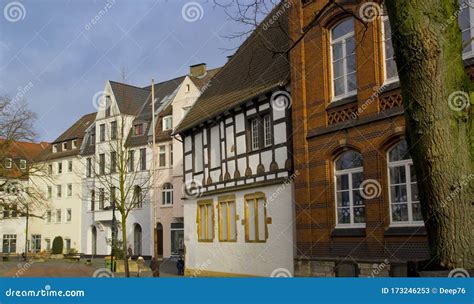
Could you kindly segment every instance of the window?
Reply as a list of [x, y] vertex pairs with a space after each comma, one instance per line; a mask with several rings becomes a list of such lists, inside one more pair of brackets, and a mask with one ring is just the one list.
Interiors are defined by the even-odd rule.
[[134, 188], [134, 192], [133, 199], [134, 205], [138, 208], [142, 208], [143, 200], [142, 189], [137, 184]]
[[209, 161], [210, 167], [211, 169], [220, 167], [221, 165], [221, 148], [220, 131], [220, 127], [218, 124], [217, 126], [211, 127], [208, 134], [209, 134], [208, 138], [210, 138], [210, 144], [209, 151], [210, 149], [209, 157], [210, 155]]
[[355, 94], [357, 89], [356, 70], [355, 42], [354, 27], [354, 18], [348, 18], [336, 25], [331, 31], [331, 43], [332, 65], [332, 76], [333, 98], [338, 99], [343, 98]]
[[137, 124], [135, 125], [134, 126], [134, 135], [137, 136], [142, 135], [143, 133], [143, 124]]
[[77, 148], [77, 140], [73, 140], [72, 143], [72, 147], [73, 149]]
[[99, 154], [99, 172], [101, 175], [105, 174], [105, 154]]
[[198, 242], [213, 242], [214, 236], [214, 215], [213, 200], [207, 200], [205, 201], [198, 201], [197, 208], [197, 214], [198, 236]]
[[21, 161], [20, 159], [20, 170], [26, 170], [27, 166], [27, 161], [22, 159]]
[[48, 174], [51, 175], [52, 175], [53, 171], [53, 165], [52, 164], [48, 164]]
[[362, 190], [361, 185], [363, 179], [362, 156], [358, 153], [354, 151], [347, 151], [338, 158], [335, 163], [336, 195], [336, 204], [337, 226], [364, 227], [365, 225], [365, 208], [361, 193]]
[[91, 131], [91, 135], [90, 133], [91, 138], [90, 145], [94, 145], [96, 141], [96, 132], [94, 127]]
[[474, 18], [474, 9], [472, 4], [469, 4], [473, 1], [465, 0], [459, 0], [461, 11], [458, 18], [459, 27], [460, 27], [462, 35], [463, 49], [463, 57], [472, 57], [474, 48], [474, 41], [471, 40], [474, 35], [474, 21], [472, 21]]
[[62, 162], [58, 162], [57, 165], [57, 173], [60, 174], [62, 173]]
[[62, 150], [65, 151], [67, 150], [67, 142], [64, 142], [62, 145]]
[[100, 188], [99, 191], [99, 210], [103, 210], [104, 208], [105, 197], [105, 193], [103, 188]]
[[176, 256], [182, 255], [184, 252], [184, 227], [183, 223], [171, 223], [170, 227], [171, 233], [171, 255]]
[[237, 240], [237, 234], [236, 230], [237, 226], [236, 212], [235, 197], [230, 195], [229, 197], [220, 197], [219, 200], [218, 210], [219, 220], [218, 219], [219, 225], [219, 241], [224, 242], [229, 242]]
[[52, 216], [52, 212], [51, 211], [47, 211], [46, 217], [47, 223], [51, 223]]
[[390, 206], [391, 220], [392, 224], [397, 224], [408, 225], [413, 224], [422, 226], [423, 222], [418, 194], [417, 182], [415, 174], [412, 160], [408, 152], [407, 144], [405, 140], [403, 140], [391, 149], [388, 153], [389, 182], [390, 184]]
[[57, 196], [59, 199], [62, 195], [62, 187], [61, 185], [57, 185]]
[[141, 150], [140, 148], [140, 169], [142, 170], [146, 170], [146, 148], [142, 148]]
[[65, 248], [66, 252], [69, 252], [71, 249], [71, 240], [67, 238], [65, 240]]
[[35, 234], [34, 233], [31, 237], [31, 250], [36, 253], [40, 252], [41, 250], [41, 235]]
[[11, 169], [12, 167], [12, 159], [10, 158], [6, 158], [5, 161], [5, 168], [7, 169]]
[[52, 148], [53, 153], [57, 153], [57, 144], [54, 144]]
[[73, 170], [73, 161], [71, 160], [69, 161], [68, 162], [68, 172], [72, 172]]
[[16, 234], [4, 234], [3, 236], [3, 240], [2, 245], [3, 243], [2, 249], [2, 253], [15, 253], [16, 251], [16, 244], [17, 238]]
[[183, 107], [182, 109], [182, 113], [183, 117], [186, 116], [186, 115], [189, 111], [191, 107], [192, 106], [187, 106], [189, 107]]
[[61, 221], [61, 209], [57, 209], [56, 212], [56, 223], [60, 223]]
[[111, 115], [111, 97], [107, 95], [106, 97], [105, 112], [105, 117], [110, 117]]
[[51, 240], [49, 239], [45, 239], [46, 246], [46, 250], [49, 250], [47, 251], [51, 250]]
[[95, 190], [91, 190], [90, 193], [90, 203], [91, 201], [90, 209], [91, 211], [95, 211]]
[[86, 171], [86, 175], [87, 177], [91, 177], [92, 173], [92, 160], [90, 157], [86, 159], [87, 164]]
[[111, 160], [110, 171], [111, 173], [115, 173], [117, 168], [117, 153], [114, 151], [112, 151], [110, 157], [111, 155]]
[[100, 142], [104, 142], [105, 140], [105, 124], [101, 124], [100, 127]]
[[186, 92], [190, 92], [190, 85], [188, 84], [186, 84]]
[[133, 172], [134, 170], [134, 151], [129, 151], [129, 157], [128, 161], [129, 167], [129, 172]]
[[162, 188], [162, 204], [165, 205], [172, 205], [173, 203], [173, 185], [170, 183], [165, 183]]
[[163, 117], [162, 123], [163, 125], [163, 131], [169, 130], [172, 129], [172, 116], [171, 115]]
[[51, 186], [47, 186], [47, 197], [48, 199], [52, 198], [52, 188]]
[[68, 184], [67, 187], [67, 193], [68, 197], [71, 197], [72, 195], [72, 184]]
[[67, 209], [66, 216], [66, 222], [71, 222], [72, 220], [72, 209]]
[[166, 146], [162, 145], [164, 146], [159, 146], [159, 167], [165, 167], [166, 165]]
[[111, 139], [117, 139], [117, 123], [116, 121], [112, 121], [111, 124]]
[[272, 145], [272, 136], [273, 138], [272, 129], [271, 118], [270, 113], [266, 115], [261, 117], [253, 118], [250, 122], [250, 142], [251, 152], [262, 148], [268, 147]]
[[169, 158], [170, 166], [174, 165], [173, 164], [173, 144], [170, 144], [169, 149]]
[[392, 40], [391, 28], [388, 16], [382, 16], [383, 37], [384, 57], [384, 70], [385, 82], [389, 82], [398, 80], [398, 75], [397, 68], [394, 56], [394, 51], [393, 47]]
[[246, 242], [265, 242], [268, 236], [267, 224], [266, 217], [266, 199], [264, 193], [257, 193], [245, 195], [245, 220]]
[[204, 133], [200, 132], [194, 135], [194, 140], [193, 144], [194, 148], [193, 159], [193, 168], [195, 173], [204, 171], [203, 170], [204, 164], [203, 165], [204, 160], [203, 151], [203, 134]]
[[4, 209], [8, 207], [4, 207], [3, 214], [3, 218], [9, 218], [10, 216], [10, 212], [8, 211], [10, 210]]
[[114, 186], [113, 185], [110, 189], [110, 206], [112, 207], [116, 205], [116, 187]]

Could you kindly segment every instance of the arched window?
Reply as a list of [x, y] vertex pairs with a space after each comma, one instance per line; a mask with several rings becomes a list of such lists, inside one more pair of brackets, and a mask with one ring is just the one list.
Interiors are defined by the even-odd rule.
[[363, 180], [363, 176], [362, 157], [360, 153], [353, 151], [347, 151], [340, 156], [335, 162], [336, 196], [336, 204], [337, 226], [346, 227], [365, 227], [365, 206], [361, 194], [361, 184]]
[[173, 203], [173, 185], [170, 183], [165, 183], [162, 188], [162, 204], [165, 205], [172, 205]]
[[143, 197], [142, 190], [140, 186], [136, 185], [134, 188], [133, 198], [134, 206], [134, 207], [138, 208], [142, 208], [143, 202]]
[[140, 225], [139, 224], [135, 224], [134, 231], [134, 247], [133, 254], [136, 256], [141, 256], [142, 254], [142, 229]]
[[332, 65], [332, 76], [333, 98], [338, 99], [353, 95], [355, 95], [357, 91], [356, 66], [355, 46], [354, 23], [354, 18], [347, 18], [331, 29], [331, 43]]
[[389, 182], [390, 192], [390, 211], [392, 224], [410, 225], [411, 224], [418, 225], [423, 224], [423, 220], [419, 201], [417, 183], [412, 160], [408, 152], [407, 144], [404, 139], [388, 151]]

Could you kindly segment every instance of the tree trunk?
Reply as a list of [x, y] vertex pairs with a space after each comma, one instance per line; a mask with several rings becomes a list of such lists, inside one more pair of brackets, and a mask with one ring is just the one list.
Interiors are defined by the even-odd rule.
[[127, 243], [127, 239], [126, 222], [126, 218], [122, 213], [122, 221], [121, 225], [122, 229], [122, 240], [123, 242], [122, 247], [124, 254], [124, 261], [125, 273], [125, 277], [130, 277], [128, 260]]
[[462, 58], [462, 42], [457, 20], [459, 14], [457, 0], [385, 0], [391, 24], [394, 47], [401, 85], [407, 126], [407, 138], [417, 177], [421, 205], [427, 231], [432, 264], [447, 268], [474, 269], [474, 214], [473, 209], [474, 199], [473, 114], [473, 86], [466, 74]]

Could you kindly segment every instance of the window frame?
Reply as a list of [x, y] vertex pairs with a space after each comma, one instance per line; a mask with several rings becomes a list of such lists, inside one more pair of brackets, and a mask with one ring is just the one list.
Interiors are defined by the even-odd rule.
[[56, 209], [55, 212], [55, 223], [61, 223], [62, 221], [62, 210], [60, 209]]
[[99, 127], [99, 138], [100, 142], [105, 142], [105, 122], [104, 124], [100, 124]]
[[74, 161], [70, 160], [68, 162], [68, 172], [73, 172], [73, 162]]
[[[213, 200], [211, 199], [207, 199], [209, 200], [201, 200], [197, 202], [197, 212], [196, 216], [197, 228], [198, 239], [197, 237], [198, 242], [204, 242], [211, 243], [214, 241], [215, 235], [215, 213], [214, 209]], [[202, 227], [201, 218], [202, 218], [201, 209], [202, 206], [205, 206], [206, 213], [205, 220], [205, 238], [201, 238]], [[209, 206], [212, 213], [212, 238], [210, 237], [208, 229], [209, 227], [208, 218]]]
[[397, 71], [396, 76], [388, 77], [387, 74], [387, 61], [393, 59], [395, 62], [395, 56], [394, 56], [389, 59], [387, 57], [387, 40], [390, 40], [392, 44], [392, 50], [393, 48], [393, 38], [391, 34], [390, 37], [391, 38], [387, 38], [385, 34], [385, 29], [386, 27], [385, 22], [386, 22], [390, 23], [388, 15], [384, 14], [383, 13], [380, 19], [381, 25], [382, 45], [383, 65], [382, 63], [383, 68], [384, 84], [388, 84], [397, 82], [399, 81], [398, 70], [397, 68]]
[[[386, 153], [387, 164], [388, 198], [389, 204], [388, 209], [390, 216], [390, 227], [417, 227], [424, 226], [424, 220], [418, 221], [414, 221], [413, 218], [412, 204], [413, 204], [412, 198], [411, 183], [410, 179], [411, 177], [411, 171], [410, 166], [413, 165], [413, 161], [411, 157], [407, 159], [395, 161], [390, 161], [390, 152], [400, 144], [403, 142], [399, 141], [390, 147]], [[393, 221], [392, 208], [392, 200], [391, 189], [392, 185], [390, 177], [390, 169], [396, 167], [400, 167], [404, 165], [405, 171], [405, 180], [404, 184], [407, 190], [407, 201], [408, 217], [408, 221]], [[418, 184], [418, 180], [416, 183]]]
[[72, 197], [73, 193], [73, 187], [71, 183], [70, 183], [68, 184], [67, 185], [67, 197]]
[[72, 222], [72, 210], [71, 208], [67, 208], [66, 211], [66, 222], [68, 223]]
[[25, 171], [27, 168], [27, 161], [24, 159], [20, 159], [19, 164], [19, 166], [20, 170]]
[[[247, 124], [248, 136], [247, 140], [249, 148], [248, 151], [251, 152], [257, 151], [272, 147], [274, 143], [274, 129], [272, 113], [269, 111], [265, 111], [265, 112], [254, 115], [247, 118], [248, 126]], [[266, 122], [268, 116], [268, 127]], [[269, 138], [270, 142], [266, 143]], [[256, 122], [256, 124], [253, 123]]]
[[[245, 217], [244, 215], [245, 229], [245, 243], [264, 243], [268, 240], [269, 236], [268, 227], [268, 219], [267, 206], [268, 202], [266, 196], [263, 192], [258, 192], [244, 195], [244, 211]], [[263, 216], [265, 228], [265, 239], [263, 240], [260, 239], [259, 226], [258, 200], [263, 199], [264, 209], [264, 214]], [[255, 239], [253, 240], [250, 239], [250, 227], [249, 208], [248, 203], [250, 200], [254, 200], [254, 223], [255, 227], [254, 231], [255, 235]]]
[[[353, 195], [353, 191], [359, 190], [359, 193], [361, 188], [354, 190], [352, 180], [354, 174], [359, 173], [364, 174], [364, 168], [362, 163], [360, 167], [339, 170], [338, 171], [336, 167], [336, 163], [346, 152], [352, 151], [358, 153], [361, 157], [363, 162], [362, 155], [358, 151], [352, 150], [348, 150], [343, 153], [336, 158], [333, 162], [334, 170], [333, 169], [334, 195], [335, 225], [335, 229], [344, 228], [365, 228], [367, 220], [366, 213], [367, 215], [367, 208], [363, 196], [364, 205], [357, 205], [357, 207], [364, 207], [364, 223], [355, 223], [354, 216], [354, 208], [355, 208]], [[342, 191], [349, 191], [349, 199], [350, 219], [350, 223], [339, 223], [338, 212], [338, 208], [347, 208], [347, 207], [342, 207], [338, 207], [337, 195], [338, 191], [337, 186], [337, 176], [348, 175], [348, 189]]]
[[[468, 4], [464, 4], [466, 5], [463, 9], [462, 7], [463, 3], [468, 0], [463, 1], [462, 0], [458, 1], [460, 6], [460, 10], [456, 20], [458, 24], [459, 25], [459, 18], [462, 14], [462, 10], [466, 9], [468, 10], [469, 22], [470, 26], [469, 28], [464, 30], [459, 26], [459, 27], [461, 32], [461, 36], [464, 31], [468, 31], [472, 32], [470, 33], [471, 39], [474, 35], [474, 7], [472, 7]], [[465, 60], [474, 57], [474, 40], [470, 41], [471, 46], [471, 50], [466, 52], [464, 52], [464, 48], [462, 50], [462, 56], [463, 60]], [[464, 42], [462, 42], [463, 46], [464, 46]]]
[[13, 165], [13, 161], [12, 158], [5, 158], [5, 169], [11, 169]]
[[[162, 131], [172, 130], [171, 129], [173, 128], [172, 121], [173, 116], [171, 115], [167, 115], [162, 118]], [[168, 125], [169, 123], [169, 127]]]
[[[235, 195], [228, 195], [226, 196], [222, 196], [218, 197], [218, 228], [219, 242], [237, 242], [238, 235], [237, 228], [237, 221], [238, 219], [236, 203], [236, 199]], [[226, 203], [226, 232], [227, 234], [226, 238], [223, 238], [223, 226], [222, 205]], [[233, 204], [234, 214], [234, 219], [231, 218], [231, 214], [229, 205]], [[231, 230], [230, 228], [232, 224], [234, 227], [234, 234], [231, 238]]]
[[139, 150], [140, 156], [140, 170], [143, 171], [147, 170], [146, 167], [146, 158], [147, 158], [146, 148], [142, 148]]
[[[158, 167], [160, 168], [164, 168], [167, 166], [166, 153], [166, 145], [159, 145], [158, 148]], [[163, 163], [162, 161], [163, 159]]]
[[[161, 190], [162, 190], [162, 206], [173, 206], [173, 202], [174, 198], [173, 195], [174, 188], [172, 184], [170, 183], [164, 183]], [[165, 196], [166, 198], [168, 193], [169, 195], [170, 201], [169, 203], [165, 203]], [[169, 186], [168, 185], [172, 186], [169, 188], [165, 188], [165, 186]]]
[[117, 138], [117, 121], [111, 121], [110, 126], [110, 136], [111, 140], [116, 140]]
[[[354, 39], [354, 53], [356, 64], [355, 62], [356, 68], [354, 73], [357, 81], [357, 55], [356, 46], [357, 46], [355, 26], [355, 21], [353, 17], [348, 17], [338, 21], [338, 22], [328, 29], [329, 43], [330, 72], [331, 96], [331, 102], [337, 101], [349, 97], [356, 96], [358, 92], [357, 88], [352, 91], [348, 91], [348, 81], [347, 64], [346, 43], [347, 39], [353, 37]], [[343, 45], [342, 54], [343, 66], [343, 70], [342, 74], [344, 79], [344, 93], [340, 95], [336, 96], [335, 92], [335, 88], [334, 81], [335, 80], [334, 73], [333, 46], [335, 44], [342, 41]], [[333, 30], [338, 26], [347, 20], [352, 18], [354, 23], [353, 31], [346, 34], [333, 40]]]

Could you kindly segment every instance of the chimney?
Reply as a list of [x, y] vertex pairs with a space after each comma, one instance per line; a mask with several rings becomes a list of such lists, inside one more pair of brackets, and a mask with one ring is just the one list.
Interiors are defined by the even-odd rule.
[[229, 61], [232, 59], [233, 55], [228, 55], [227, 58], [228, 62]]
[[204, 76], [207, 72], [206, 65], [205, 63], [202, 63], [198, 64], [190, 66], [190, 75], [194, 77], [200, 77]]

